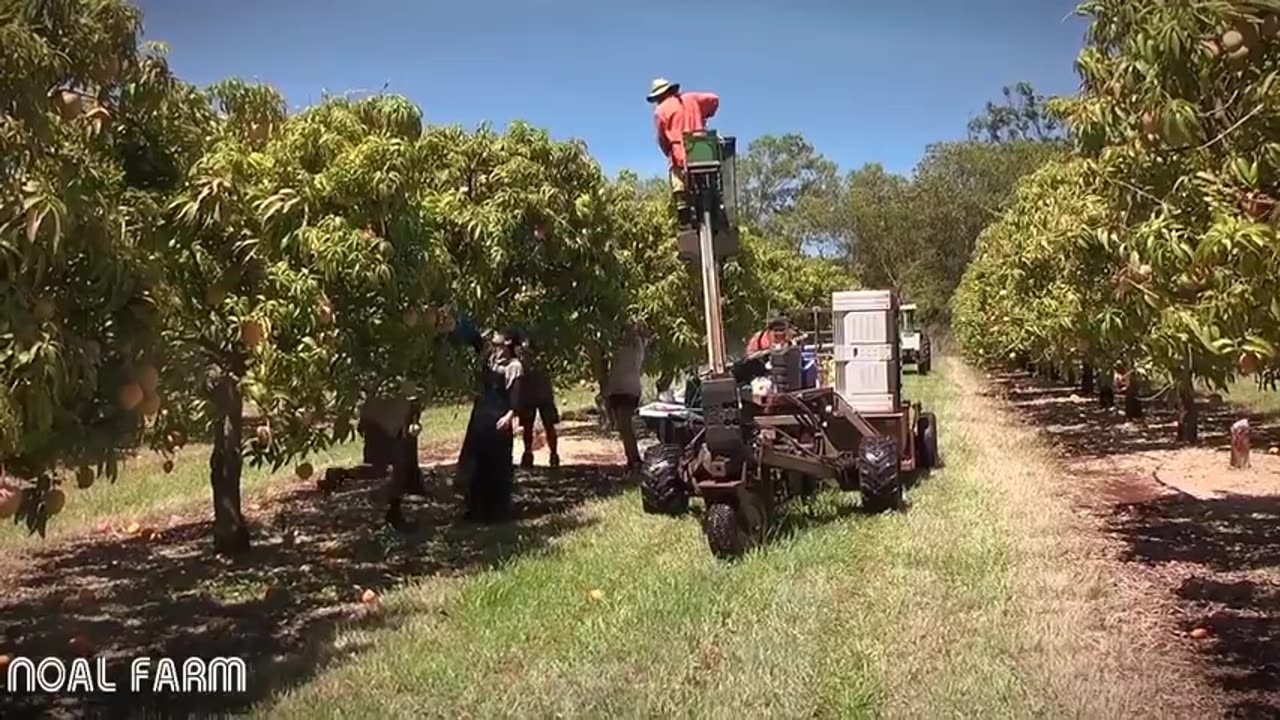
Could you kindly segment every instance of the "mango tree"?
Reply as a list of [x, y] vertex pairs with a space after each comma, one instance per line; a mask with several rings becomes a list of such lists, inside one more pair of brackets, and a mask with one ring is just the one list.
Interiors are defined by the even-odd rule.
[[429, 197], [438, 233], [446, 250], [456, 306], [486, 326], [516, 326], [532, 336], [540, 347], [539, 362], [553, 379], [563, 382], [594, 377], [599, 383], [626, 313], [625, 274], [615, 246], [614, 196], [599, 167], [580, 141], [554, 141], [547, 132], [518, 121], [499, 134], [484, 125], [471, 133], [455, 127], [432, 128], [425, 139], [435, 148]]
[[1253, 373], [1275, 359], [1275, 342], [1280, 329], [1280, 256], [1275, 229], [1280, 171], [1280, 144], [1274, 140], [1280, 124], [1280, 108], [1273, 100], [1280, 60], [1278, 4], [1272, 0], [1238, 3], [1204, 0], [1141, 7], [1119, 0], [1099, 0], [1082, 5], [1081, 11], [1093, 16], [1087, 44], [1076, 61], [1084, 83], [1080, 96], [1066, 106], [1079, 151], [1097, 161], [1106, 196], [1120, 219], [1117, 231], [1106, 234], [1104, 246], [1114, 260], [1128, 263], [1136, 301], [1127, 305], [1125, 325], [1141, 330], [1140, 351], [1176, 390], [1183, 406], [1177, 436], [1186, 442], [1197, 439], [1194, 389], [1197, 379], [1221, 389], [1240, 373]]
[[[167, 417], [179, 433], [189, 426], [208, 427], [212, 434], [211, 477], [214, 505], [214, 545], [223, 554], [244, 551], [250, 544], [240, 507], [240, 478], [244, 458], [276, 467], [352, 436], [352, 418], [361, 402], [369, 397], [415, 395], [431, 369], [430, 354], [438, 310], [429, 303], [445, 299], [443, 252], [432, 241], [432, 220], [423, 185], [432, 160], [420, 140], [421, 120], [417, 109], [399, 97], [378, 97], [355, 103], [332, 98], [297, 116], [286, 117], [283, 100], [271, 88], [230, 80], [209, 90], [221, 118], [207, 152], [195, 165], [185, 188], [170, 205], [168, 269], [167, 338], [173, 354], [164, 371], [175, 378]], [[246, 399], [258, 415], [253, 433], [246, 439], [243, 427]], [[295, 472], [305, 480], [315, 471], [309, 462], [301, 462]]]
[[164, 354], [157, 303], [164, 281], [152, 220], [165, 186], [199, 149], [200, 98], [173, 79], [159, 49], [138, 50], [139, 14], [132, 6], [112, 0], [52, 0], [36, 4], [7, 3], [0, 24], [0, 215], [0, 467], [21, 482], [0, 487], [0, 516], [26, 522], [27, 529], [43, 534], [49, 517], [58, 513], [66, 502], [63, 479], [70, 476], [84, 489], [102, 475], [114, 480], [121, 464], [140, 444], [159, 437], [153, 422], [159, 410], [157, 365]]

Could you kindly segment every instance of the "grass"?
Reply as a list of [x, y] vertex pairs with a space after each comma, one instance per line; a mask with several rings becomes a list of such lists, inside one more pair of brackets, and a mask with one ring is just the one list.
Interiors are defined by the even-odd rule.
[[1242, 379], [1232, 384], [1226, 396], [1228, 400], [1253, 412], [1264, 414], [1280, 414], [1280, 392], [1273, 391], [1260, 388], [1253, 379]]
[[645, 516], [635, 492], [589, 503], [574, 512], [594, 520], [540, 552], [515, 557], [499, 568], [465, 578], [428, 577], [385, 596], [384, 611], [402, 621], [379, 629], [349, 629], [335, 644], [366, 648], [256, 709], [258, 716], [276, 718], [518, 716], [687, 716], [936, 717], [1123, 716], [1145, 706], [1157, 686], [1123, 631], [1098, 622], [1121, 609], [1118, 597], [1078, 552], [1069, 501], [1051, 492], [1057, 471], [1043, 442], [980, 395], [970, 371], [947, 360], [931, 378], [909, 378], [908, 392], [938, 414], [945, 467], [910, 492], [910, 512], [872, 517], [856, 512], [856, 496], [827, 494], [791, 511], [783, 525], [793, 530], [737, 563], [719, 563], [709, 556], [696, 519]]
[[[198, 444], [185, 447], [177, 454], [172, 472], [162, 472], [162, 457], [147, 451], [125, 465], [114, 484], [103, 480], [86, 490], [68, 486], [66, 508], [48, 525], [47, 538], [51, 540], [91, 531], [99, 522], [126, 524], [132, 520], [170, 513], [187, 513], [203, 509], [209, 512], [209, 445]], [[420, 421], [422, 445], [459, 445], [470, 411], [470, 404], [450, 404], [425, 408]], [[269, 466], [255, 468], [246, 464], [242, 478], [242, 497], [247, 501], [281, 484], [296, 481], [291, 465], [273, 473]], [[361, 444], [358, 438], [307, 458], [321, 473], [324, 466], [354, 462], [360, 458]], [[47, 540], [27, 533], [25, 525], [0, 524], [0, 551], [36, 548]], [[581, 387], [575, 387], [558, 393], [558, 401], [564, 410], [579, 410], [590, 406], [593, 393]]]

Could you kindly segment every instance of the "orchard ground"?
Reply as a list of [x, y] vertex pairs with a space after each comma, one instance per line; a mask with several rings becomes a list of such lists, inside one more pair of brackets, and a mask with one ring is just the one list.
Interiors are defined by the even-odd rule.
[[[1239, 392], [1256, 409], [1254, 472], [1224, 472], [1223, 431], [1239, 413], [1226, 405], [1206, 414], [1207, 451], [1170, 447], [1169, 413], [1153, 409], [1145, 423], [1128, 424], [1066, 388], [1043, 387], [1019, 375], [985, 377], [948, 358], [927, 378], [908, 377], [908, 393], [939, 414], [944, 466], [911, 487], [907, 513], [871, 517], [860, 512], [856, 495], [827, 494], [790, 510], [768, 548], [728, 565], [710, 558], [696, 519], [645, 516], [621, 468], [620, 448], [586, 421], [566, 422], [559, 475], [540, 469], [519, 474], [520, 521], [488, 530], [460, 524], [448, 483], [467, 409], [431, 409], [424, 424], [424, 464], [433, 466], [432, 496], [411, 506], [421, 530], [405, 538], [382, 528], [375, 486], [352, 484], [327, 499], [289, 474], [250, 474], [245, 498], [258, 549], [243, 561], [216, 560], [207, 546], [205, 455], [185, 459], [171, 476], [136, 466], [107, 494], [73, 493], [48, 543], [19, 538], [16, 527], [0, 534], [6, 560], [0, 584], [19, 589], [0, 600], [0, 654], [65, 654], [71, 642], [113, 655], [240, 655], [252, 659], [250, 696], [208, 701], [204, 709], [247, 709], [266, 717], [644, 715], [1205, 717], [1280, 711], [1275, 643], [1280, 620], [1279, 461], [1267, 454], [1271, 396]], [[359, 453], [353, 444], [332, 454], [345, 462]], [[159, 531], [124, 534], [129, 523]], [[366, 588], [378, 595], [374, 603], [359, 602]]]

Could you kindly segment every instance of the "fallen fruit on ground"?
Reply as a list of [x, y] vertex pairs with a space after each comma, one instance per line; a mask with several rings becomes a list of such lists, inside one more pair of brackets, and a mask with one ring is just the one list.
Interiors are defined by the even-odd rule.
[[1205, 628], [1201, 627], [1197, 627], [1190, 632], [1189, 636], [1194, 639], [1203, 639], [1209, 636], [1209, 631]]
[[298, 465], [295, 470], [298, 477], [303, 480], [309, 479], [314, 474], [314, 468], [312, 464], [308, 462], [305, 462]]
[[377, 593], [371, 589], [365, 589], [361, 595], [361, 602], [368, 604], [376, 602], [378, 598]]
[[171, 472], [174, 468], [174, 462], [171, 460], [167, 460], [163, 463], [162, 468], [163, 472], [167, 474]]
[[139, 533], [142, 528], [140, 524], [136, 522], [132, 522], [126, 529], [126, 533], [130, 535], [134, 535]]
[[51, 516], [56, 515], [64, 509], [65, 505], [66, 497], [62, 490], [58, 489], [54, 489], [48, 493], [46, 500], [46, 508], [47, 514]]
[[591, 599], [597, 601], [601, 600], [603, 597], [603, 591], [600, 589], [592, 589], [589, 594]]

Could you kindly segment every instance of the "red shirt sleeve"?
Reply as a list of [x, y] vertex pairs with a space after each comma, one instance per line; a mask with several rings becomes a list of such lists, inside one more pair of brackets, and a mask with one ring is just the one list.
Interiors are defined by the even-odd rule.
[[717, 94], [705, 92], [685, 93], [685, 99], [692, 99], [698, 106], [700, 113], [704, 119], [714, 117], [718, 109], [719, 99]]

